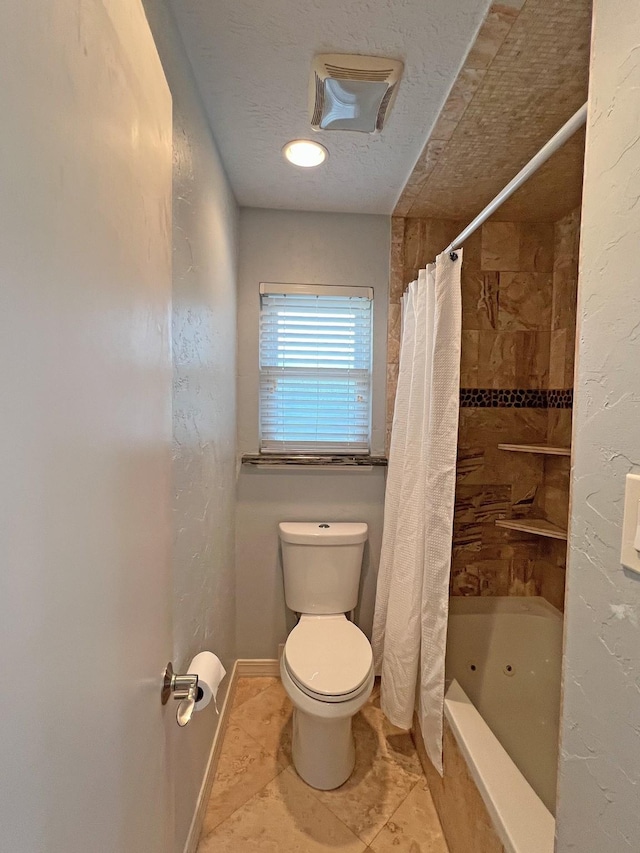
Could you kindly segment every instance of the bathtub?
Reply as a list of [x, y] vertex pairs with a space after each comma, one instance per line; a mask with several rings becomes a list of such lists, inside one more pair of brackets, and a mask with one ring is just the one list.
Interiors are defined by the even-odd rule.
[[[451, 598], [446, 663], [447, 690], [445, 700], [445, 779], [433, 779], [437, 790], [434, 797], [452, 851], [468, 849], [474, 853], [501, 851], [508, 853], [553, 853], [555, 825], [554, 819], [561, 674], [562, 614], [540, 597]], [[460, 815], [460, 801], [467, 802], [472, 813], [474, 797], [485, 816], [487, 841], [481, 840], [482, 818]], [[461, 825], [466, 819], [469, 825], [465, 830]]]

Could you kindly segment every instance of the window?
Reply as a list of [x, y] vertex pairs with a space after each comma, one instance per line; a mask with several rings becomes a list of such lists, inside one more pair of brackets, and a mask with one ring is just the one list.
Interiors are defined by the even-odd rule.
[[372, 288], [278, 284], [261, 284], [260, 345], [260, 449], [262, 453], [361, 454], [370, 452], [372, 328], [372, 306], [373, 292]]

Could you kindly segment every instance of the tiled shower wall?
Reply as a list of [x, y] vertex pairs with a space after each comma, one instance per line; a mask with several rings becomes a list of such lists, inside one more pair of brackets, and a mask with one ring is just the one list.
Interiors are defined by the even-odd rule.
[[[580, 209], [577, 208], [554, 225], [554, 254], [552, 320], [549, 385], [550, 389], [573, 388], [575, 346], [580, 224]], [[549, 457], [545, 463], [543, 485], [539, 495], [539, 506], [542, 514], [557, 525], [566, 526], [569, 513], [569, 484], [570, 462], [567, 458]], [[567, 547], [565, 542], [541, 538], [535, 575], [541, 594], [559, 609], [563, 609]], [[571, 442], [571, 409], [552, 409], [548, 410], [547, 442], [551, 444], [569, 446]]]
[[[496, 519], [543, 516], [565, 527], [568, 509], [568, 459], [497, 450], [498, 443], [569, 443], [571, 415], [568, 390], [572, 388], [579, 222], [577, 211], [557, 223], [488, 222], [465, 243], [462, 270], [463, 321], [461, 369], [462, 403], [458, 441], [458, 460], [451, 585], [452, 595], [543, 595], [556, 606], [562, 608], [566, 543], [496, 528]], [[406, 285], [460, 232], [466, 223], [442, 220], [393, 218], [389, 324], [388, 425], [390, 431], [398, 367], [400, 322], [400, 298]]]

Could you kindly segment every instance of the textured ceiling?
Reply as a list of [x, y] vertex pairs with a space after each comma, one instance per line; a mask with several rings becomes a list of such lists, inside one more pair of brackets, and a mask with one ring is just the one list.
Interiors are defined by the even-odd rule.
[[[495, 3], [454, 85], [396, 208], [396, 215], [470, 220], [479, 212], [587, 99], [591, 12], [591, 0], [526, 0], [519, 11]], [[507, 220], [555, 221], [579, 204], [581, 195], [585, 131], [580, 131], [500, 209], [495, 218]]]
[[[240, 205], [327, 211], [391, 213], [489, 6], [488, 0], [296, 0], [170, 0], [172, 5], [224, 163]], [[307, 89], [312, 56], [326, 52], [370, 54], [402, 59], [406, 64], [398, 95], [383, 132], [377, 136], [346, 132], [312, 132], [308, 118]], [[295, 137], [311, 137], [323, 143], [330, 151], [329, 162], [315, 170], [304, 171], [284, 162], [280, 148]], [[503, 0], [504, 7], [520, 7], [523, 0]]]

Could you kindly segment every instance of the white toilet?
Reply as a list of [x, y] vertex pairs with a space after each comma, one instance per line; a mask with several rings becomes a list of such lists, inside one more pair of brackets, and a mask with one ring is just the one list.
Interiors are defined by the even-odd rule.
[[368, 530], [366, 523], [283, 523], [278, 526], [282, 552], [286, 605], [300, 616], [298, 623], [288, 636], [280, 664], [282, 683], [294, 706], [292, 751], [294, 765], [300, 777], [312, 787], [323, 790], [335, 789], [348, 779], [354, 767], [355, 753], [351, 725], [352, 718], [368, 700], [374, 684], [373, 658], [370, 643], [362, 631], [345, 617], [357, 604], [363, 552]]

